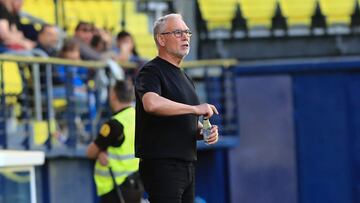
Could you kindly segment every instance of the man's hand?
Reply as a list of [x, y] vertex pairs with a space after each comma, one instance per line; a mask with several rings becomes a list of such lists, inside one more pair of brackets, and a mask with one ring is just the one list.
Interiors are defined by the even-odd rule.
[[212, 125], [211, 132], [211, 133], [207, 140], [205, 140], [206, 143], [212, 145], [210, 144], [215, 144], [218, 140], [219, 137], [218, 132], [218, 126], [216, 125]]
[[102, 151], [101, 151], [98, 156], [98, 160], [101, 165], [106, 166], [108, 165], [108, 154], [106, 152]]
[[203, 118], [208, 118], [212, 117], [213, 113], [218, 114], [218, 112], [215, 106], [207, 103], [203, 103], [205, 104], [202, 104], [195, 106], [195, 114], [201, 116], [199, 115], [203, 115], [205, 117]]

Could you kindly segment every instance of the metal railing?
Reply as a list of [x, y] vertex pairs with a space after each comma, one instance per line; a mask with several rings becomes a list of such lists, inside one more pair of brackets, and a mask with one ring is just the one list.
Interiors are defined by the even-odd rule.
[[[136, 68], [136, 64], [130, 63], [120, 63], [120, 66], [116, 62], [90, 61], [75, 61], [56, 58], [33, 57], [27, 56], [0, 55], [0, 148], [11, 149], [38, 149], [46, 151], [48, 155], [66, 155], [70, 156], [83, 155], [87, 145], [95, 138], [99, 125], [111, 116], [111, 111], [107, 102], [107, 91], [112, 80], [125, 78], [121, 67], [125, 67], [125, 72], [130, 73], [128, 70]], [[201, 101], [215, 104], [220, 111], [220, 115], [212, 119], [213, 124], [219, 125], [222, 134], [237, 134], [235, 98], [233, 94], [232, 70], [227, 67], [238, 64], [236, 60], [203, 60], [199, 61], [183, 62], [182, 67], [194, 80]], [[18, 81], [12, 83], [8, 81]]]

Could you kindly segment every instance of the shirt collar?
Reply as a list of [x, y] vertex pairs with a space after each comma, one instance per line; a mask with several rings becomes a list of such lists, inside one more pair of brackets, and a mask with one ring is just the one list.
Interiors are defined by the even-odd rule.
[[113, 116], [129, 108], [131, 108], [131, 106], [126, 106], [128, 107], [125, 107], [114, 113], [113, 112]]

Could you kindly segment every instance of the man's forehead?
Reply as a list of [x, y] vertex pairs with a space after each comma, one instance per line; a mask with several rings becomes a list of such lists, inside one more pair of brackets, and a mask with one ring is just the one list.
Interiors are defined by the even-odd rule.
[[168, 21], [166, 28], [168, 29], [175, 30], [180, 30], [189, 29], [183, 20], [179, 18], [170, 18]]

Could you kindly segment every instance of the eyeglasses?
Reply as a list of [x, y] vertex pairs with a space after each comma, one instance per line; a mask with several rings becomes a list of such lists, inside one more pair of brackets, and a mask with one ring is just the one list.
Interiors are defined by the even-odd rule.
[[189, 29], [185, 30], [175, 30], [170, 32], [166, 32], [160, 33], [161, 35], [172, 34], [177, 38], [179, 38], [183, 36], [183, 34], [186, 34], [187, 37], [191, 37], [192, 33]]

